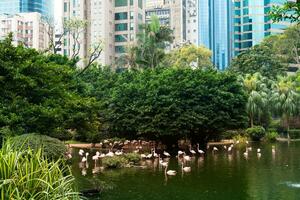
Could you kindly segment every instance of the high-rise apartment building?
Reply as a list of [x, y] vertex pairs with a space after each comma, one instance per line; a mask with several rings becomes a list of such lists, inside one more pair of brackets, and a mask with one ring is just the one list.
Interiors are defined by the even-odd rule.
[[45, 17], [53, 19], [54, 1], [55, 0], [0, 0], [0, 14], [8, 14], [13, 15], [19, 13], [25, 13], [36, 12], [40, 13], [43, 17]]
[[[89, 55], [91, 46], [101, 41], [103, 50], [98, 62], [104, 65], [108, 65], [113, 64], [116, 58], [125, 53], [126, 47], [131, 43], [136, 41], [139, 30], [139, 25], [145, 22], [144, 0], [105, 0], [107, 1], [99, 0], [64, 0], [64, 20], [73, 19], [77, 19], [86, 20], [88, 23], [86, 29], [82, 31], [79, 38], [80, 44], [80, 49], [79, 58], [87, 58]], [[73, 53], [74, 42], [70, 34], [64, 38], [63, 47], [65, 55], [71, 56]]]
[[212, 60], [216, 67], [222, 70], [226, 68], [229, 64], [233, 56], [233, 26], [232, 19], [233, 5], [232, 0], [199, 0], [198, 4], [199, 16], [199, 44], [204, 46], [212, 51]]
[[4, 39], [9, 33], [13, 33], [13, 42], [16, 46], [21, 43], [30, 48], [34, 48], [40, 50], [46, 50], [49, 46], [49, 36], [47, 32], [49, 29], [48, 24], [43, 21], [40, 13], [33, 12], [35, 13], [21, 13], [13, 15], [9, 15], [5, 14], [0, 15], [0, 39]]
[[198, 0], [146, 0], [146, 22], [150, 21], [152, 15], [157, 15], [159, 19], [161, 24], [167, 25], [172, 29], [174, 38], [173, 47], [181, 46], [181, 44], [186, 43], [191, 43], [197, 45], [198, 43], [198, 35], [199, 37], [198, 30]]
[[234, 47], [235, 55], [237, 55], [241, 52], [259, 43], [267, 36], [275, 34], [281, 33], [291, 24], [287, 21], [273, 24], [268, 14], [268, 13], [273, 5], [280, 5], [288, 1], [286, 0], [235, 0], [234, 3]]

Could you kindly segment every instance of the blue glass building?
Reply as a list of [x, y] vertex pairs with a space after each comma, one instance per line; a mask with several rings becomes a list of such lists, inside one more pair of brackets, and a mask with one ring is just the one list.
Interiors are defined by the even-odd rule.
[[212, 60], [214, 64], [218, 69], [223, 70], [228, 67], [231, 60], [233, 56], [233, 16], [233, 4], [232, 0], [199, 0], [199, 45], [203, 45], [208, 48], [212, 51]]
[[281, 33], [291, 24], [287, 21], [274, 24], [268, 15], [268, 13], [273, 5], [280, 5], [288, 1], [286, 0], [242, 0], [244, 1], [235, 0], [234, 5], [234, 47], [235, 55], [237, 55], [241, 52], [255, 45], [260, 43], [264, 38], [270, 35]]
[[53, 20], [54, 10], [54, 0], [0, 0], [0, 14], [15, 14], [19, 13], [36, 12], [41, 13], [43, 17], [49, 17]]

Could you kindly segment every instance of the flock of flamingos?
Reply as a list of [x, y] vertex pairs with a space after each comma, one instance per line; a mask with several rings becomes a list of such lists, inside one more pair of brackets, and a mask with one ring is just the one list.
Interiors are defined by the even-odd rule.
[[[166, 151], [157, 152], [155, 147], [149, 148], [151, 153], [143, 153], [146, 151], [145, 146], [153, 146], [151, 142], [136, 140], [131, 141], [127, 140], [124, 142], [114, 141], [116, 142], [111, 142], [108, 140], [104, 140], [103, 143], [100, 143], [100, 148], [106, 147], [110, 147], [108, 153], [100, 153], [98, 150], [92, 157], [92, 159], [95, 163], [95, 167], [92, 172], [93, 174], [98, 172], [104, 168], [102, 167], [96, 167], [98, 162], [103, 158], [107, 157], [122, 156], [124, 153], [124, 148], [132, 150], [128, 152], [139, 153], [141, 160], [154, 160], [158, 161], [158, 165], [164, 168], [165, 176], [175, 176], [178, 172], [175, 170], [168, 170], [170, 154]], [[186, 165], [191, 161], [193, 157], [197, 156], [202, 157], [204, 156], [206, 152], [211, 151], [213, 153], [218, 152], [220, 147], [207, 145], [206, 151], [200, 149], [197, 143], [197, 148], [193, 149], [191, 144], [187, 151], [178, 150], [176, 157], [181, 164], [181, 169], [182, 173], [187, 173], [191, 172], [191, 167]], [[86, 168], [88, 168], [88, 159], [89, 153], [84, 151], [85, 150], [80, 149], [78, 153], [80, 157], [81, 161], [79, 165], [82, 170], [82, 175], [86, 176]], [[235, 146], [241, 142], [237, 141], [236, 142], [226, 145], [221, 146], [225, 152], [226, 151], [230, 154]], [[248, 152], [252, 151], [252, 148], [247, 140], [246, 142], [245, 150], [243, 154], [246, 159], [248, 156]], [[259, 159], [261, 156], [261, 149], [257, 147], [256, 152]], [[66, 154], [69, 159], [72, 159], [72, 154], [70, 152]], [[275, 146], [272, 146], [272, 154], [275, 154]], [[117, 150], [113, 152], [115, 146]]]

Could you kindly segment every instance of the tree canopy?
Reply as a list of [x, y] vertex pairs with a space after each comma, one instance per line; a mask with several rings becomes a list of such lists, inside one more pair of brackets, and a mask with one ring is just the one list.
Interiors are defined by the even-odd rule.
[[[96, 79], [91, 79], [91, 81], [99, 92], [96, 98], [103, 101], [101, 110], [103, 114], [110, 133], [120, 137], [127, 137], [132, 138], [141, 137], [153, 139], [163, 139], [174, 140], [186, 137], [201, 140], [205, 140], [216, 137], [216, 135], [224, 130], [243, 127], [246, 121], [245, 107], [246, 101], [246, 96], [235, 76], [227, 72], [223, 73], [212, 70], [204, 70], [199, 69], [193, 70], [189, 68], [156, 68], [139, 71], [126, 71], [119, 74], [101, 76]], [[111, 76], [111, 80], [106, 79]]]
[[83, 131], [87, 134], [97, 132], [99, 127], [98, 120], [99, 116], [96, 110], [97, 104], [94, 98], [84, 97], [76, 91], [79, 83], [76, 79], [77, 70], [74, 67], [73, 63], [66, 59], [60, 56], [49, 56], [38, 53], [36, 50], [26, 48], [22, 46], [15, 47], [11, 44], [12, 36], [0, 42], [0, 82], [1, 86], [0, 91], [0, 135], [15, 135], [27, 133], [39, 133], [63, 139], [67, 139], [71, 131], [78, 132]]
[[178, 67], [182, 67], [203, 68], [209, 68], [213, 66], [213, 65], [211, 61], [211, 56], [212, 54], [210, 50], [202, 46], [196, 47], [198, 46], [192, 45], [184, 45], [183, 47], [173, 50], [169, 53], [166, 56], [164, 60], [165, 64], [169, 66]]

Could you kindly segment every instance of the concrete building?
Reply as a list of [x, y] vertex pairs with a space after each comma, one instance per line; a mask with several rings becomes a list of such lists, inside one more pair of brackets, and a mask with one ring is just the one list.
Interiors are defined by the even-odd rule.
[[202, 45], [208, 48], [212, 51], [212, 60], [215, 65], [218, 69], [223, 70], [228, 67], [233, 56], [233, 24], [232, 20], [233, 6], [232, 0], [199, 0], [198, 6], [199, 14], [199, 45]]
[[[101, 42], [102, 44], [103, 51], [100, 58], [96, 61], [104, 65], [114, 64], [116, 58], [125, 53], [125, 50], [128, 45], [136, 40], [139, 29], [139, 25], [145, 22], [144, 0], [109, 0], [105, 1], [101, 0], [64, 0], [64, 20], [77, 18], [88, 22], [87, 27], [82, 32], [79, 38], [81, 46], [79, 56], [81, 58], [87, 58], [89, 55], [89, 49], [97, 43]], [[74, 41], [72, 41], [72, 37], [69, 35], [64, 38], [64, 43], [63, 47], [65, 55], [71, 56], [73, 53], [73, 49]]]
[[5, 14], [0, 15], [0, 39], [4, 39], [9, 33], [13, 33], [13, 41], [15, 45], [22, 43], [27, 47], [36, 49], [41, 50], [46, 50], [49, 46], [49, 36], [47, 32], [49, 25], [42, 20], [42, 14], [35, 12], [33, 13], [21, 13], [13, 15], [9, 15]]
[[0, 0], [0, 14], [8, 14], [13, 15], [19, 13], [25, 13], [36, 12], [40, 13], [43, 17], [45, 17], [53, 19], [54, 9], [54, 0]]
[[[245, 0], [243, 1], [239, 0], [235, 0], [234, 3], [234, 47], [235, 55], [237, 55], [241, 52], [259, 43], [267, 36], [275, 34], [281, 33], [291, 24], [288, 22], [273, 23], [270, 19], [267, 14], [270, 10], [273, 5], [280, 5], [288, 1], [286, 0], [266, 0], [262, 1], [254, 0]], [[293, 1], [296, 2], [296, 0]]]
[[146, 22], [150, 21], [152, 15], [157, 15], [160, 20], [161, 24], [168, 25], [173, 31], [174, 41], [172, 46], [175, 48], [183, 44], [190, 43], [198, 45], [198, 1], [196, 0], [146, 0]]

